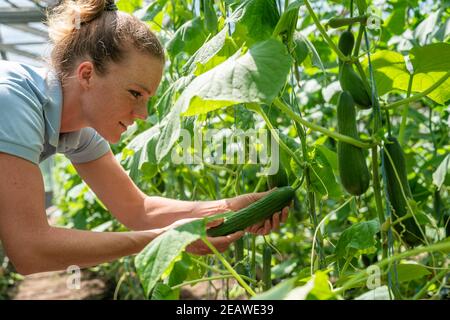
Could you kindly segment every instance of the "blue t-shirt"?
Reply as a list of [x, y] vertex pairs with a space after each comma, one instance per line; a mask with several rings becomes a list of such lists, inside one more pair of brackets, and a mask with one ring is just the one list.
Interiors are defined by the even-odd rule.
[[51, 70], [43, 68], [38, 68], [19, 63], [7, 61], [0, 61], [0, 152], [6, 153], [17, 156], [38, 164], [56, 152], [64, 154], [74, 163], [82, 163], [98, 159], [111, 149], [108, 142], [104, 139], [92, 128], [84, 128], [76, 132], [60, 133], [60, 129], [62, 109], [62, 90], [60, 81]]

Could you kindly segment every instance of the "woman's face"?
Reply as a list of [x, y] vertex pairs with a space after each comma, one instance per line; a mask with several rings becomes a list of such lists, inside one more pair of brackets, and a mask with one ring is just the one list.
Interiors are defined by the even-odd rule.
[[125, 132], [127, 127], [134, 123], [135, 119], [146, 119], [148, 115], [147, 110], [147, 104], [150, 97], [154, 95], [157, 89], [161, 79], [163, 70], [163, 65], [161, 61], [147, 54], [141, 53], [136, 50], [130, 50], [125, 59], [120, 63], [110, 63], [107, 67], [107, 74], [100, 76], [94, 72], [89, 84], [89, 90], [86, 90], [82, 98], [82, 103], [83, 115], [88, 125], [93, 128], [103, 137], [111, 143], [117, 143], [120, 139], [122, 133]]

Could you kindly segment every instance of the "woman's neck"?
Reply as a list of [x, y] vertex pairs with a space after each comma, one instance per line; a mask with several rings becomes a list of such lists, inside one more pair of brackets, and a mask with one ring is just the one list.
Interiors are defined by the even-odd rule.
[[60, 129], [60, 133], [77, 131], [82, 128], [87, 126], [87, 124], [83, 117], [80, 96], [81, 91], [76, 82], [69, 78], [64, 80], [62, 85], [63, 97], [63, 101], [61, 121]]

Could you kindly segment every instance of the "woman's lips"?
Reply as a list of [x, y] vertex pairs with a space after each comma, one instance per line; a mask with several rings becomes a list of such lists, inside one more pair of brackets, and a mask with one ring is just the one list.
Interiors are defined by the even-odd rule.
[[127, 127], [121, 122], [118, 123], [125, 129], [123, 130], [127, 130]]

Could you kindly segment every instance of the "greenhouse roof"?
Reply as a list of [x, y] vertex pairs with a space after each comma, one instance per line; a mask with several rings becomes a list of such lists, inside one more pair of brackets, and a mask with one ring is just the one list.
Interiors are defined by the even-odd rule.
[[42, 56], [44, 56], [48, 43], [48, 38], [47, 29], [43, 22], [45, 19], [45, 13], [46, 9], [55, 5], [60, 1], [57, 0], [0, 0], [0, 55], [2, 60], [12, 60], [31, 63], [37, 65], [42, 64]]

